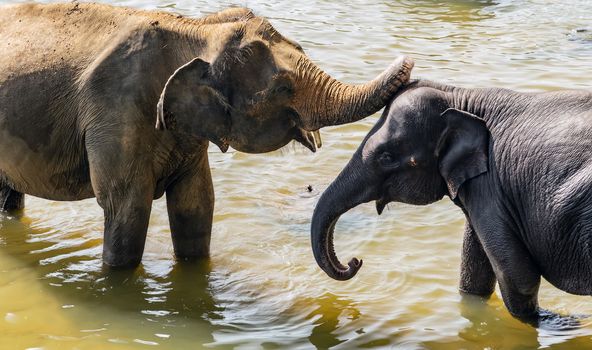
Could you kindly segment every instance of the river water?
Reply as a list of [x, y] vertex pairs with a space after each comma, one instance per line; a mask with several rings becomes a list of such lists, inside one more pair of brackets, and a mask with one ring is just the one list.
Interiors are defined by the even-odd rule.
[[[461, 300], [457, 290], [463, 217], [448, 199], [423, 208], [392, 203], [383, 216], [377, 217], [373, 204], [362, 205], [343, 216], [336, 230], [336, 251], [343, 261], [355, 255], [364, 259], [364, 266], [355, 279], [343, 283], [329, 279], [315, 264], [309, 242], [309, 221], [320, 194], [343, 167], [378, 116], [357, 123], [323, 130], [324, 146], [316, 155], [296, 145], [265, 155], [249, 155], [231, 151], [223, 155], [213, 146], [209, 152], [217, 200], [210, 263], [183, 265], [174, 263], [164, 199], [155, 202], [142, 266], [132, 272], [108, 272], [101, 269], [102, 212], [94, 199], [77, 202], [52, 202], [28, 197], [25, 215], [20, 219], [0, 215], [0, 349], [306, 349], [317, 348], [351, 349], [366, 348], [389, 349], [592, 349], [592, 320], [584, 319], [579, 327], [569, 330], [536, 329], [511, 318], [497, 293], [489, 300]], [[567, 88], [592, 88], [592, 2], [586, 0], [560, 1], [527, 0], [505, 1], [336, 1], [282, 0], [265, 2], [197, 0], [167, 1], [130, 0], [111, 3], [149, 9], [161, 9], [198, 17], [232, 5], [247, 6], [269, 19], [282, 34], [299, 42], [318, 65], [338, 79], [356, 83], [373, 78], [399, 54], [408, 54], [417, 60], [413, 76], [469, 87], [497, 86], [526, 91], [543, 91]], [[563, 314], [592, 314], [591, 298], [565, 294], [545, 282], [540, 291], [540, 305]]]

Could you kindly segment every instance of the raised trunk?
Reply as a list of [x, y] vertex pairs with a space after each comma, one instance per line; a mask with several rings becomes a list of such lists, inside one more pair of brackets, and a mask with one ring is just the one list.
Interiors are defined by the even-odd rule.
[[409, 80], [414, 63], [411, 58], [404, 56], [400, 57], [376, 78], [368, 83], [360, 85], [351, 85], [342, 83], [334, 79], [314, 65], [306, 56], [302, 55], [296, 62], [298, 94], [295, 100], [296, 108], [301, 115], [303, 128], [310, 131], [318, 129], [325, 126], [336, 125], [354, 122], [370, 115], [384, 107], [402, 85]]
[[341, 215], [357, 205], [376, 199], [376, 193], [371, 179], [360, 171], [362, 163], [359, 150], [341, 173], [323, 194], [316, 206], [311, 223], [311, 242], [315, 259], [320, 267], [332, 278], [339, 280], [348, 280], [354, 276], [362, 265], [362, 261], [354, 257], [348, 262], [348, 266], [343, 265], [337, 257], [334, 250], [333, 237], [335, 225]]

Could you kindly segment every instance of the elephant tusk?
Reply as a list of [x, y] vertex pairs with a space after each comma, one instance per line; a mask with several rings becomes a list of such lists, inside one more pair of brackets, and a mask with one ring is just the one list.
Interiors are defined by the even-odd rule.
[[315, 142], [316, 147], [317, 149], [322, 147], [322, 143], [320, 131], [318, 130], [312, 132], [313, 139]]

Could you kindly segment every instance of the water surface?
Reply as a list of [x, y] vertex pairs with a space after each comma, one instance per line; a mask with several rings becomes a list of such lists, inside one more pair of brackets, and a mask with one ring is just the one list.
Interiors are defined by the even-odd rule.
[[[212, 146], [210, 157], [217, 199], [212, 244], [212, 258], [209, 263], [188, 265], [174, 263], [164, 199], [155, 202], [142, 266], [133, 272], [108, 272], [101, 269], [102, 212], [94, 200], [75, 202], [52, 202], [28, 197], [25, 215], [20, 219], [0, 215], [0, 349], [199, 349], [205, 347], [220, 349], [309, 349], [314, 348], [355, 349], [359, 348], [398, 349], [583, 349], [592, 348], [592, 323], [584, 319], [581, 327], [570, 330], [535, 329], [511, 318], [497, 293], [487, 302], [477, 298], [462, 301], [457, 291], [463, 216], [447, 199], [424, 208], [393, 204], [381, 217], [376, 216], [373, 204], [362, 205], [343, 216], [337, 227], [336, 250], [343, 261], [354, 255], [365, 259], [364, 267], [351, 282], [335, 282], [320, 271], [313, 259], [309, 241], [309, 221], [320, 194], [342, 168], [378, 116], [354, 124], [323, 130], [324, 146], [316, 155], [296, 145], [266, 155], [249, 155], [231, 151], [224, 155]], [[592, 3], [588, 1], [376, 1], [218, 1], [208, 0], [158, 1], [130, 0], [111, 3], [199, 16], [233, 5], [252, 7], [258, 14], [268, 17], [281, 33], [301, 43], [313, 60], [338, 79], [354, 83], [363, 82], [377, 75], [399, 54], [409, 54], [417, 60], [413, 75], [467, 87], [494, 86], [527, 91], [546, 91], [567, 88], [592, 88]], [[541, 306], [566, 314], [592, 314], [591, 298], [568, 295], [544, 282], [540, 294]]]

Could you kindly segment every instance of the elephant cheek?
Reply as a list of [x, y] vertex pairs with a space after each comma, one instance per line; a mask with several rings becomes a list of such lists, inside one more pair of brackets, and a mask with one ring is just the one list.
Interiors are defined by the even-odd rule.
[[283, 136], [280, 134], [278, 137], [272, 133], [269, 134], [264, 132], [246, 133], [240, 132], [233, 135], [232, 140], [229, 144], [235, 149], [240, 152], [256, 154], [274, 151], [286, 145], [292, 140], [291, 137]]
[[427, 205], [435, 202], [443, 198], [443, 197], [447, 192], [442, 191], [438, 180], [429, 180], [419, 181], [406, 181], [397, 186], [391, 187], [391, 191], [389, 191], [389, 195], [393, 202], [395, 201], [413, 205]]
[[230, 145], [237, 150], [246, 153], [264, 153], [274, 151], [284, 146], [294, 139], [293, 126], [291, 121], [286, 122], [280, 118], [266, 118], [262, 116], [251, 116], [247, 115], [243, 118], [236, 118], [237, 121], [233, 123], [230, 141]]

